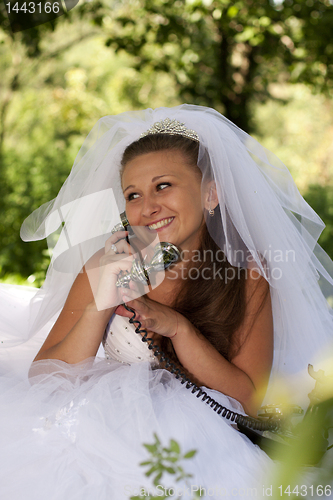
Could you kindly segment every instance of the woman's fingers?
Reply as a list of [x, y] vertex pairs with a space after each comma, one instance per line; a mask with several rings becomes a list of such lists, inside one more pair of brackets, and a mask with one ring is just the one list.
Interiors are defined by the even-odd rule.
[[[99, 266], [96, 270], [98, 273], [98, 285], [93, 291], [96, 305], [98, 309], [106, 309], [118, 305], [123, 301], [130, 301], [143, 295], [146, 291], [144, 287], [131, 284], [130, 295], [124, 300], [117, 284], [118, 280], [124, 275], [128, 276], [132, 268], [135, 257], [130, 245], [126, 242], [127, 231], [118, 231], [111, 236], [105, 243], [105, 253], [100, 259]], [[94, 277], [94, 282], [97, 281]]]
[[115, 314], [119, 315], [120, 316], [127, 317], [129, 318], [133, 316], [133, 313], [125, 308], [123, 304], [119, 304], [115, 310]]
[[114, 264], [115, 266], [114, 268], [117, 273], [124, 270], [130, 270], [131, 266], [133, 262], [133, 257], [125, 254], [123, 253], [118, 255], [118, 254], [107, 253], [100, 258], [100, 268], [103, 268], [105, 266]]
[[148, 286], [149, 285], [145, 285], [141, 282], [137, 282], [133, 280], [132, 279], [129, 283], [129, 290], [133, 292], [133, 295], [128, 295], [134, 297], [143, 296], [147, 294], [150, 290]]
[[[136, 315], [136, 319], [140, 321], [142, 327], [155, 333], [168, 337], [174, 337], [178, 329], [178, 323], [183, 317], [172, 308], [156, 302], [146, 297], [133, 298], [133, 291], [126, 288], [121, 288], [120, 291], [121, 297], [125, 304], [134, 309]], [[119, 305], [115, 312], [116, 314], [130, 318], [134, 315], [122, 305]]]
[[128, 236], [128, 231], [118, 231], [112, 235], [105, 243], [105, 253], [109, 253], [110, 252], [114, 254], [118, 254], [123, 253], [130, 254], [132, 253], [130, 244], [126, 241], [126, 237]]
[[136, 307], [139, 307], [141, 311], [148, 310], [149, 310], [149, 308], [147, 304], [151, 301], [150, 300], [144, 296], [145, 292], [141, 286], [137, 286], [133, 289], [129, 288], [121, 288], [120, 291], [122, 297], [126, 303], [129, 302], [136, 301]]
[[[164, 336], [173, 336], [177, 330], [177, 317], [175, 311], [171, 308], [151, 300], [146, 297], [133, 298], [133, 291], [128, 289], [121, 289], [121, 295], [124, 303], [135, 310], [136, 314], [136, 318], [140, 321], [143, 327]], [[121, 315], [128, 315], [121, 309], [119, 313]]]

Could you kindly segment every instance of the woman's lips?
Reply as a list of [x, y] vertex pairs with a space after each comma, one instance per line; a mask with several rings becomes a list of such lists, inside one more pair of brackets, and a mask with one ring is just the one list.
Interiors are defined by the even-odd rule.
[[164, 218], [154, 223], [147, 225], [148, 229], [150, 230], [159, 231], [170, 225], [173, 222], [174, 218], [175, 217], [170, 217], [168, 218]]

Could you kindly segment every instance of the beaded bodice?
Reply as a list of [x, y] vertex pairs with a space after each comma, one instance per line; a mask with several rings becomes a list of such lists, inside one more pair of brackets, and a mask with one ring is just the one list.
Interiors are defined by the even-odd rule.
[[152, 352], [148, 347], [147, 343], [142, 342], [141, 335], [135, 332], [135, 327], [129, 322], [128, 318], [117, 315], [114, 315], [108, 324], [103, 339], [103, 345], [106, 359], [113, 359], [125, 364], [130, 364], [143, 361], [156, 362], [156, 358]]

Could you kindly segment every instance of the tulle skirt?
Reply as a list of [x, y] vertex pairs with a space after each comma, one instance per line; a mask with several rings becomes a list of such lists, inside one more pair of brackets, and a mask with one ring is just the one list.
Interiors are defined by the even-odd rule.
[[[148, 362], [127, 365], [102, 359], [91, 360], [72, 366], [59, 361], [40, 361], [35, 363], [34, 374], [30, 379], [5, 371], [1, 374], [0, 415], [0, 500], [114, 500], [124, 500], [141, 493], [145, 497], [149, 493], [161, 496], [166, 488], [177, 497], [192, 498], [196, 489], [210, 498], [218, 499], [239, 496], [261, 498], [264, 484], [268, 482], [273, 464], [266, 454], [235, 429], [230, 422], [218, 415], [208, 406], [197, 398], [166, 370], [152, 369]], [[147, 466], [140, 466], [141, 461], [149, 460], [149, 452], [142, 444], [153, 444], [156, 433], [163, 446], [168, 446], [171, 439], [178, 442], [183, 454], [194, 449], [198, 451], [191, 459], [183, 459], [180, 464], [191, 477], [175, 482], [175, 474], [167, 473], [162, 476], [159, 484], [154, 486], [150, 477], [146, 477]], [[239, 403], [215, 391], [208, 391], [220, 403], [241, 412]]]

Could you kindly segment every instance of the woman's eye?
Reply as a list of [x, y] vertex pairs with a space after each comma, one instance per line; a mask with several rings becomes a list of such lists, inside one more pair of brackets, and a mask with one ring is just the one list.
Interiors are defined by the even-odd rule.
[[[171, 184], [167, 182], [163, 182], [165, 183], [161, 183], [156, 186], [156, 190], [158, 191], [163, 190], [167, 187], [171, 186]], [[127, 201], [131, 201], [136, 199], [140, 197], [141, 196], [137, 193], [130, 193], [126, 198]]]
[[159, 184], [158, 184], [156, 188], [158, 189], [156, 190], [162, 190], [166, 188], [167, 187], [171, 186], [171, 184], [169, 183], [161, 183]]
[[137, 198], [138, 197], [140, 196], [136, 193], [130, 193], [127, 198], [128, 201], [130, 201]]

